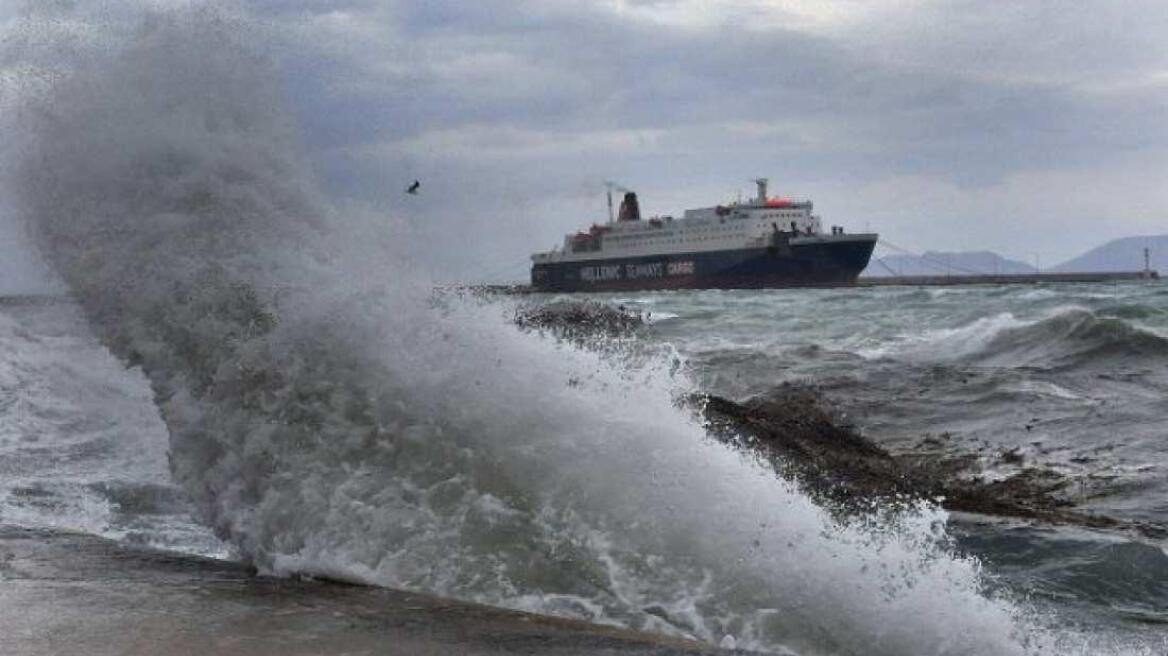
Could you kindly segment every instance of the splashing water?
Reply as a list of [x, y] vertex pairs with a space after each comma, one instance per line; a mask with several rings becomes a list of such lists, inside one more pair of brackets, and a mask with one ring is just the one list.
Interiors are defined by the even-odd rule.
[[808, 654], [1017, 654], [1074, 648], [1035, 626], [1016, 605], [984, 595], [979, 565], [947, 551], [943, 513], [923, 506], [866, 524], [840, 525], [791, 485], [758, 463], [709, 440], [700, 424], [673, 401], [688, 383], [657, 360], [635, 367], [514, 329], [497, 306], [454, 297], [436, 301], [426, 281], [408, 272], [409, 232], [380, 218], [335, 211], [315, 188], [256, 29], [242, 16], [213, 8], [154, 12], [129, 38], [97, 40], [22, 111], [24, 139], [10, 180], [24, 218], [112, 351], [146, 371], [169, 431], [172, 471], [217, 533], [265, 571], [329, 575], [696, 637], [713, 642]]

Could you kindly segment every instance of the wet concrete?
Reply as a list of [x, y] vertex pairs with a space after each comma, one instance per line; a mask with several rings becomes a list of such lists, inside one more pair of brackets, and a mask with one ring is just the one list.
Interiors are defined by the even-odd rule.
[[434, 654], [490, 655], [515, 654], [662, 656], [730, 653], [700, 644], [579, 622], [528, 614], [399, 591], [331, 582], [260, 577], [238, 564], [124, 545], [92, 536], [0, 526], [0, 653], [6, 656], [207, 655], [233, 656], [335, 654], [425, 655]]

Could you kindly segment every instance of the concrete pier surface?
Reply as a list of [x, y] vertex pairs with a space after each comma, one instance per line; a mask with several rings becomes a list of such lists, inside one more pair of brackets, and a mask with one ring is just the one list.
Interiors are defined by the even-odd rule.
[[0, 654], [7, 656], [195, 656], [409, 655], [456, 654], [469, 656], [511, 654], [666, 656], [730, 654], [702, 644], [580, 622], [528, 614], [394, 590], [335, 583], [255, 576], [240, 564], [129, 546], [92, 536], [0, 526]]

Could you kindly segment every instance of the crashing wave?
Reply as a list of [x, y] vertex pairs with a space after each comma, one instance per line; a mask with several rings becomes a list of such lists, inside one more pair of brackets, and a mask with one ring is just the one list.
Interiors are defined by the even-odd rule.
[[935, 330], [899, 343], [862, 351], [866, 357], [889, 357], [928, 361], [958, 361], [991, 366], [1023, 366], [1045, 368], [1078, 367], [1105, 360], [1113, 364], [1120, 358], [1162, 358], [1168, 351], [1168, 338], [1150, 329], [1136, 326], [1122, 318], [1080, 307], [1062, 307], [1038, 319], [1026, 321], [1008, 312], [982, 318], [959, 328]]
[[1057, 367], [1077, 366], [1104, 359], [1113, 364], [1117, 358], [1161, 358], [1168, 353], [1168, 337], [1135, 326], [1120, 318], [1101, 316], [1085, 308], [1071, 307], [1061, 309], [1046, 317], [1030, 323], [1007, 327], [1001, 330], [971, 357], [984, 362], [1023, 363], [1034, 366]]

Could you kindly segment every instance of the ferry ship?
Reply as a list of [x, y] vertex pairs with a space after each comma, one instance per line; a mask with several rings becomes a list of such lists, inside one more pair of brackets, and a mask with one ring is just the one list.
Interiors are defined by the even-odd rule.
[[721, 289], [851, 285], [866, 267], [879, 237], [876, 233], [852, 234], [834, 225], [828, 234], [822, 233], [820, 217], [813, 213], [813, 202], [767, 196], [767, 178], [756, 179], [757, 197], [748, 201], [688, 210], [679, 218], [664, 216], [642, 219], [636, 193], [626, 190], [615, 221], [612, 217], [612, 186], [609, 190], [609, 221], [565, 237], [561, 247], [532, 255], [531, 284], [535, 290], [558, 292], [717, 288]]

